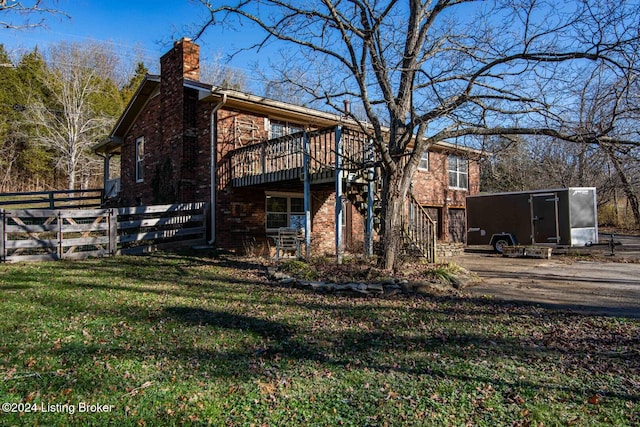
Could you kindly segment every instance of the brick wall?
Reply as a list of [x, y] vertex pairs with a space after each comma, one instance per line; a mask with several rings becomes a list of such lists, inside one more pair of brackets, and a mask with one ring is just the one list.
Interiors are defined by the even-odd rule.
[[[214, 104], [198, 101], [197, 90], [184, 87], [184, 77], [197, 80], [199, 76], [199, 47], [187, 40], [182, 40], [161, 58], [161, 82], [159, 95], [151, 98], [125, 137], [121, 164], [122, 204], [150, 204], [209, 200], [210, 146], [210, 113]], [[266, 253], [271, 243], [265, 229], [265, 191], [286, 191], [302, 193], [302, 183], [298, 181], [251, 188], [230, 188], [226, 178], [228, 153], [238, 147], [262, 141], [270, 137], [267, 116], [235, 110], [224, 106], [217, 113], [217, 135], [216, 148], [217, 170], [217, 204], [216, 219], [217, 240], [221, 247]], [[468, 191], [450, 189], [448, 185], [447, 153], [435, 151], [430, 153], [429, 171], [417, 171], [413, 181], [413, 193], [422, 205], [441, 210], [441, 222], [442, 238], [448, 239], [448, 208], [464, 208], [466, 196], [479, 192], [479, 167], [477, 162], [470, 162]], [[312, 248], [315, 253], [335, 254], [335, 228], [334, 224], [335, 198], [333, 185], [312, 187]], [[363, 217], [348, 204], [351, 236], [347, 241], [350, 250], [361, 251], [364, 242]], [[145, 137], [144, 183], [135, 183], [135, 142], [138, 137]]]
[[250, 251], [257, 255], [267, 253], [272, 243], [267, 236], [265, 226], [265, 191], [247, 187], [239, 188], [228, 187], [218, 192], [217, 201], [217, 213], [216, 217], [217, 227], [216, 241], [218, 246], [243, 252]]
[[[209, 191], [209, 120], [208, 113], [211, 107], [208, 103], [198, 103], [198, 93], [195, 89], [185, 88], [183, 83], [185, 78], [197, 80], [199, 76], [199, 47], [186, 39], [175, 43], [172, 49], [161, 57], [161, 79], [159, 95], [151, 98], [125, 137], [121, 161], [121, 204], [158, 204], [207, 200]], [[145, 144], [144, 167], [144, 182], [136, 184], [135, 173], [135, 151], [136, 139], [144, 137]]]
[[[478, 194], [480, 184], [480, 174], [478, 161], [469, 160], [469, 190], [449, 189], [448, 162], [449, 153], [440, 151], [429, 151], [429, 170], [417, 170], [413, 179], [413, 194], [421, 205], [432, 209], [427, 209], [431, 212], [440, 212], [434, 220], [439, 220], [440, 240], [448, 241], [453, 237], [449, 222], [450, 220], [449, 209], [464, 209], [466, 205], [466, 196]], [[464, 230], [459, 230], [456, 234], [460, 234]]]
[[[158, 124], [158, 117], [160, 113], [160, 97], [155, 97], [150, 100], [124, 139], [121, 157], [121, 204], [128, 206], [135, 205], [137, 200], [144, 204], [153, 204], [153, 195], [150, 183], [152, 173], [159, 163], [160, 158], [156, 153], [163, 152], [162, 129]], [[135, 171], [136, 167], [135, 160], [135, 144], [138, 137], [143, 137], [145, 142], [144, 181], [140, 183], [136, 183]]]
[[[218, 192], [217, 229], [217, 241], [219, 246], [243, 252], [249, 251], [253, 254], [262, 255], [273, 254], [274, 240], [269, 237], [266, 228], [266, 194], [270, 192], [280, 192], [302, 194], [302, 186], [298, 183], [288, 183], [288, 185], [265, 187], [244, 187], [238, 188], [228, 187]], [[335, 229], [334, 225], [335, 205], [335, 195], [333, 191], [328, 189], [317, 189], [312, 191], [311, 209], [312, 221], [312, 242], [311, 247], [313, 255], [335, 255]], [[350, 212], [352, 237], [350, 247], [344, 248], [361, 252], [363, 245], [363, 218], [348, 204]]]

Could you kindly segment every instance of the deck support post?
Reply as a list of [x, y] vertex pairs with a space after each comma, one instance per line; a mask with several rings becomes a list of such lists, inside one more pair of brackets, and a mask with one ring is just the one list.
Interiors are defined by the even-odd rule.
[[5, 214], [4, 209], [0, 209], [0, 262], [4, 261], [6, 256], [5, 245], [5, 236], [6, 238], [5, 229]]
[[343, 258], [343, 241], [342, 230], [343, 214], [344, 216], [342, 199], [343, 195], [343, 180], [342, 161], [343, 149], [341, 140], [342, 132], [341, 126], [337, 126], [335, 133], [335, 150], [336, 154], [335, 163], [335, 240], [337, 264], [342, 264]]
[[303, 160], [304, 186], [304, 200], [305, 222], [305, 258], [308, 260], [310, 256], [311, 236], [311, 186], [309, 169], [310, 165], [310, 139], [308, 134], [305, 130], [303, 137], [303, 150], [304, 156]]
[[373, 256], [373, 234], [374, 212], [374, 195], [375, 175], [375, 171], [373, 163], [374, 161], [374, 152], [373, 141], [369, 140], [368, 157], [368, 161], [370, 165], [367, 172], [367, 209], [365, 227], [365, 255], [369, 257]]

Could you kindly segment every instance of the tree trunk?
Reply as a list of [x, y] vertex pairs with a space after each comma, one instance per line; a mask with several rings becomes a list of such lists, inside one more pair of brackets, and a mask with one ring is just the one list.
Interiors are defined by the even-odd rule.
[[381, 267], [386, 270], [390, 270], [397, 271], [400, 266], [400, 256], [402, 241], [402, 213], [407, 190], [402, 188], [402, 177], [401, 173], [397, 172], [391, 175], [386, 174], [383, 180], [382, 197], [383, 202], [382, 207], [382, 228], [383, 248], [384, 252], [381, 261]]
[[70, 190], [74, 190], [75, 188], [75, 184], [76, 180], [75, 171], [73, 170], [69, 170], [68, 173], [68, 189]]
[[640, 228], [640, 203], [638, 197], [629, 181], [623, 168], [611, 147], [605, 145], [604, 149], [612, 163], [621, 182], [623, 191], [632, 210], [632, 211], [636, 228]]

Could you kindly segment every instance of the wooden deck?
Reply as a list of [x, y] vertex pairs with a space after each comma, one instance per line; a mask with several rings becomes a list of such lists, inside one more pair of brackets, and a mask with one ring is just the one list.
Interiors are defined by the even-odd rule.
[[228, 155], [229, 171], [229, 180], [234, 187], [249, 186], [295, 180], [304, 180], [305, 147], [308, 147], [308, 165], [311, 183], [327, 183], [335, 180], [336, 152], [336, 142], [340, 137], [343, 153], [341, 160], [343, 169], [350, 170], [359, 170], [372, 162], [371, 148], [366, 135], [354, 130], [332, 127], [310, 132], [301, 132], [294, 134], [237, 149]]
[[[296, 180], [304, 181], [305, 168], [308, 168], [310, 184], [334, 183], [338, 164], [351, 184], [366, 185], [368, 181], [361, 182], [356, 178], [375, 166], [376, 157], [371, 143], [366, 134], [350, 129], [338, 127], [333, 127], [310, 132], [302, 132], [240, 148], [231, 152], [225, 160], [228, 170], [226, 177], [233, 187], [250, 186]], [[425, 257], [431, 262], [435, 262], [436, 224], [414, 198], [409, 196], [404, 210], [402, 230], [404, 246], [411, 251]], [[353, 197], [353, 193], [347, 192], [346, 197]], [[361, 213], [366, 217], [364, 209]]]

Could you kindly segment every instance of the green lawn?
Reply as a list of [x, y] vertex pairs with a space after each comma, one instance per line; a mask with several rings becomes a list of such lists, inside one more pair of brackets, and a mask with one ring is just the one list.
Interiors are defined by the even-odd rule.
[[[147, 257], [121, 257], [87, 261], [0, 265], [0, 402], [8, 403], [0, 414], [0, 425], [268, 425], [272, 426], [355, 425], [640, 425], [640, 322], [636, 320], [586, 316], [462, 297], [400, 296], [388, 299], [325, 295], [267, 284], [260, 266], [231, 259], [212, 259], [183, 254], [161, 254]], [[86, 405], [103, 405], [101, 414]]]

